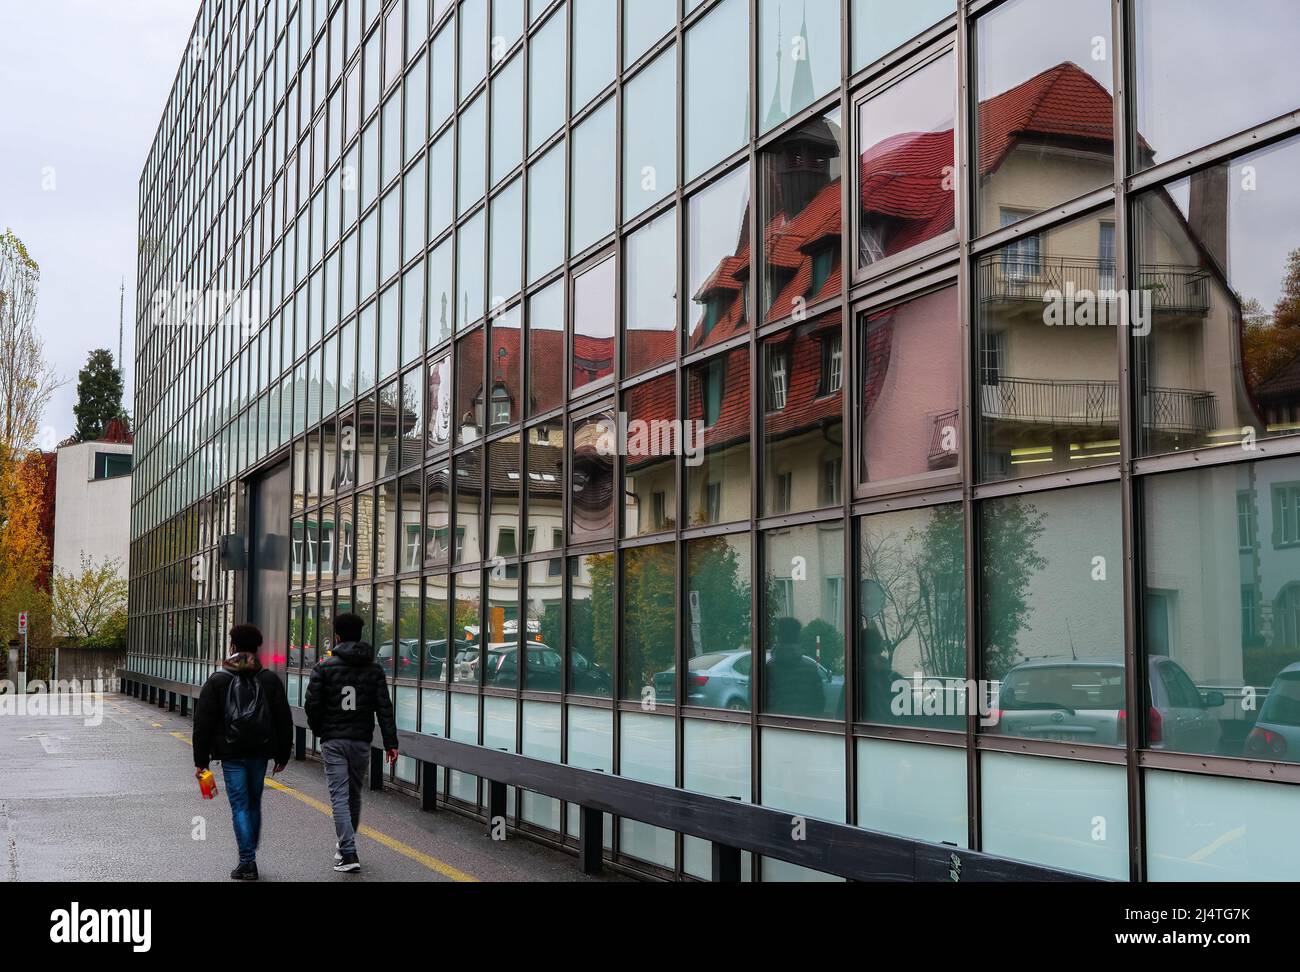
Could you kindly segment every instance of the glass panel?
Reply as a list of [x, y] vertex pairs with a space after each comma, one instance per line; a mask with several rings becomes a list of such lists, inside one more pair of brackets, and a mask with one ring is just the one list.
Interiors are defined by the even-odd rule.
[[421, 693], [420, 733], [441, 737], [445, 735], [446, 704], [446, 692], [428, 689], [424, 689]]
[[682, 432], [677, 419], [675, 375], [670, 374], [638, 385], [624, 395], [624, 409], [626, 416], [624, 511], [623, 536], [633, 537], [674, 529], [676, 524], [676, 457], [695, 447], [694, 434]]
[[1119, 405], [1116, 330], [1114, 326], [1076, 326], [1112, 322], [1113, 302], [1097, 302], [1096, 290], [1113, 284], [1113, 266], [1097, 257], [1107, 226], [1113, 227], [1113, 211], [1109, 209], [1013, 242], [979, 258], [976, 267], [976, 377], [981, 420], [980, 473], [985, 481], [1057, 472], [1117, 461], [1119, 453]]
[[[959, 475], [960, 438], [961, 340], [957, 287], [953, 286], [921, 296], [896, 306], [859, 316], [860, 379], [863, 384], [859, 481], [875, 486], [913, 480], [946, 480]], [[842, 376], [842, 349], [831, 349], [830, 369]]]
[[623, 127], [623, 163], [624, 167], [623, 212], [625, 219], [631, 219], [673, 191], [676, 184], [677, 131], [677, 57], [675, 46], [638, 73], [625, 85]]
[[1289, 458], [1166, 475], [1143, 482], [1145, 570], [1144, 629], [1147, 655], [1147, 743], [1150, 748], [1284, 762], [1300, 762], [1300, 459]]
[[[423, 622], [423, 677], [430, 681], [445, 682], [448, 676], [448, 634], [450, 618], [448, 577], [443, 575], [425, 578], [425, 610]], [[440, 715], [435, 723], [441, 730], [442, 720]], [[441, 520], [446, 522], [445, 514]]]
[[914, 0], [907, 4], [899, 4], [892, 0], [853, 0], [851, 15], [853, 28], [852, 41], [853, 71], [859, 70], [900, 46], [907, 40], [943, 18], [953, 13], [956, 5], [954, 0]]
[[[561, 763], [561, 705], [527, 700], [523, 702], [522, 754], [555, 763]], [[520, 798], [520, 813], [524, 821], [558, 833], [560, 827], [560, 801], [524, 790]]]
[[602, 90], [614, 80], [617, 57], [617, 3], [610, 0], [573, 0], [572, 110], [575, 114]]
[[[517, 564], [513, 572], [503, 563], [497, 563], [488, 572], [488, 602], [485, 617], [486, 633], [484, 641], [486, 648], [485, 684], [505, 688], [517, 688], [519, 681], [519, 585]], [[510, 751], [514, 749], [512, 732]]]
[[610, 381], [614, 371], [616, 304], [615, 281], [615, 259], [611, 257], [583, 272], [573, 281], [573, 311], [572, 392], [588, 390]]
[[513, 58], [505, 68], [495, 75], [491, 83], [491, 182], [494, 186], [519, 165], [523, 157], [524, 120], [523, 115], [523, 56]]
[[572, 454], [570, 464], [571, 515], [569, 543], [575, 545], [613, 537], [614, 521], [615, 470], [614, 465], [616, 426], [615, 417], [611, 408], [574, 421], [572, 433]]
[[400, 468], [406, 470], [419, 465], [425, 453], [426, 435], [424, 425], [424, 392], [422, 371], [418, 368], [406, 373], [403, 377], [398, 425], [401, 436], [400, 449]]
[[452, 274], [452, 241], [447, 239], [431, 252], [428, 263], [428, 299], [431, 312], [428, 317], [427, 347], [435, 347], [449, 339], [452, 333], [453, 299]]
[[[751, 603], [751, 541], [748, 533], [689, 541], [686, 546], [686, 596], [684, 626], [684, 639], [687, 658], [685, 705], [749, 712], [751, 705], [752, 652]], [[659, 701], [670, 702], [676, 698], [676, 667], [655, 676], [655, 691]]]
[[491, 200], [490, 272], [488, 308], [493, 313], [499, 313], [502, 306], [520, 290], [521, 283], [523, 218], [523, 181], [519, 178]]
[[662, 215], [627, 238], [625, 254], [625, 376], [629, 377], [674, 359], [677, 339], [677, 282], [677, 218], [674, 210]]
[[623, 0], [624, 53], [624, 65], [631, 65], [674, 26], [677, 14], [677, 0]]
[[450, 356], [444, 356], [432, 362], [429, 372], [429, 394], [428, 405], [429, 415], [427, 445], [430, 451], [444, 451], [451, 442], [453, 420], [451, 366]]
[[1145, 776], [1147, 875], [1149, 881], [1290, 881], [1300, 865], [1300, 850], [1293, 838], [1295, 816], [1300, 812], [1300, 792], [1295, 787], [1262, 782], [1148, 771]]
[[976, 59], [978, 78], [978, 182], [977, 231], [984, 234], [1006, 224], [1008, 213], [1019, 219], [1113, 182], [1113, 117], [1110, 4], [1103, 0], [1079, 0], [1062, 10], [1044, 0], [1010, 0], [976, 21]]
[[750, 356], [746, 348], [740, 348], [691, 367], [687, 372], [687, 418], [693, 430], [701, 430], [695, 456], [688, 456], [686, 467], [687, 517], [691, 527], [747, 519], [750, 513]]
[[528, 521], [527, 553], [562, 549], [564, 536], [564, 438], [562, 422], [554, 425], [545, 424], [528, 429], [527, 444], [528, 481], [527, 485]]
[[842, 290], [841, 255], [840, 123], [838, 110], [803, 126], [762, 154], [762, 202], [760, 222], [765, 229], [762, 292], [765, 324], [802, 314], [808, 306], [839, 298]]
[[1129, 875], [1127, 789], [1124, 767], [1064, 760], [1029, 757], [997, 753], [981, 754], [983, 846], [984, 852], [1116, 880], [1127, 880]]
[[458, 21], [460, 32], [459, 56], [460, 60], [460, 99], [464, 100], [484, 77], [487, 70], [488, 42], [488, 0], [465, 0], [460, 5]]
[[529, 416], [547, 412], [564, 402], [564, 377], [561, 369], [553, 367], [553, 362], [563, 359], [565, 336], [564, 282], [560, 280], [550, 285], [530, 298], [528, 306], [529, 374], [528, 378]]
[[966, 690], [964, 531], [960, 504], [880, 514], [862, 519], [859, 526], [859, 616], [857, 636], [857, 720], [965, 731], [968, 700]]
[[453, 217], [452, 171], [453, 167], [454, 131], [449, 130], [437, 140], [430, 149], [428, 160], [429, 192], [429, 235], [431, 239], [437, 237], [451, 224]]
[[741, 147], [749, 135], [749, 103], [747, 85], [736, 83], [736, 79], [749, 77], [749, 32], [748, 0], [723, 0], [700, 21], [693, 25], [686, 35], [686, 182], [694, 179]]
[[[751, 802], [751, 736], [749, 726], [687, 718], [683, 723], [683, 789], [746, 803]], [[693, 876], [704, 879], [711, 878], [711, 847], [709, 842], [687, 836], [683, 838], [684, 869]], [[749, 855], [742, 854], [742, 879], [747, 876]]]
[[567, 13], [562, 6], [529, 40], [529, 130], [528, 149], [530, 154], [538, 148], [563, 125], [565, 114], [566, 33]]
[[486, 182], [486, 146], [487, 96], [481, 95], [458, 116], [458, 139], [457, 214], [463, 214], [484, 196]]
[[[454, 575], [454, 593], [455, 597], [453, 623], [455, 646], [452, 666], [453, 682], [477, 684], [479, 680], [479, 669], [481, 658], [480, 638], [482, 633], [481, 608], [480, 571], [469, 571]], [[455, 732], [455, 713], [453, 713], [453, 739]]]
[[841, 312], [837, 309], [811, 322], [798, 325], [763, 343], [764, 513], [781, 514], [839, 505], [843, 502], [842, 382], [834, 366], [842, 345]]
[[623, 561], [622, 622], [622, 698], [637, 701], [652, 709], [656, 703], [656, 685], [661, 674], [666, 674], [673, 664], [674, 652], [676, 565], [674, 544], [668, 543], [626, 550]]
[[485, 243], [485, 213], [481, 210], [457, 230], [457, 295], [457, 329], [464, 329], [485, 315], [484, 249]]
[[613, 553], [570, 558], [570, 596], [568, 610], [568, 691], [575, 694], [608, 698], [612, 696], [613, 620], [614, 579], [613, 574]]
[[482, 448], [456, 455], [453, 465], [455, 471], [456, 529], [454, 540], [453, 564], [473, 563], [484, 558], [480, 543], [480, 519], [482, 499], [483, 471], [483, 461]]
[[454, 23], [441, 30], [433, 42], [430, 58], [430, 131], [436, 130], [452, 113], [455, 103], [455, 65], [454, 54], [455, 34]]
[[1134, 215], [1136, 290], [1129, 298], [1141, 454], [1157, 454], [1215, 445], [1250, 448], [1255, 439], [1295, 434], [1300, 428], [1300, 387], [1294, 379], [1300, 352], [1300, 197], [1291, 175], [1300, 165], [1300, 138], [1224, 162], [1140, 196]]
[[859, 140], [862, 149], [859, 168], [859, 265], [864, 267], [954, 230], [956, 171], [954, 130], [956, 73], [955, 54], [947, 53], [863, 102], [858, 110]]
[[720, 343], [747, 331], [749, 326], [746, 290], [748, 262], [749, 167], [742, 166], [690, 199], [687, 211], [687, 283], [693, 306], [688, 334], [687, 351], [694, 351], [705, 346]]
[[857, 739], [857, 769], [858, 825], [866, 828], [935, 843], [946, 843], [961, 847], [968, 847], [966, 756], [964, 749], [866, 739]]
[[838, 4], [824, 0], [797, 5], [786, 0], [759, 0], [759, 86], [760, 106], [763, 110], [762, 132], [769, 131], [839, 85], [840, 78], [840, 10]]
[[564, 261], [565, 174], [565, 158], [564, 145], [559, 143], [530, 168], [528, 182], [528, 283], [532, 284], [559, 266]]
[[830, 821], [846, 821], [844, 739], [837, 735], [763, 727], [760, 731], [761, 763], [761, 804], [781, 810]]
[[843, 527], [836, 521], [771, 531], [763, 534], [765, 575], [765, 612], [763, 633], [765, 646], [764, 711], [773, 714], [838, 719], [844, 718]]
[[[610, 98], [573, 129], [571, 168], [572, 190], [570, 196], [572, 225], [571, 230], [570, 255], [582, 252], [613, 231], [615, 215], [616, 186], [613, 159], [616, 148], [616, 99]], [[613, 9], [609, 0], [596, 0], [600, 5]]]
[[987, 700], [980, 700], [982, 727], [991, 734], [1120, 747], [1125, 743], [1124, 645], [1120, 490], [1115, 483], [984, 501], [980, 507], [983, 589], [980, 634], [984, 676], [998, 693], [996, 709], [987, 711]]
[[[675, 732], [674, 719], [625, 711], [620, 717], [619, 736], [620, 752], [619, 771], [622, 776], [667, 787], [675, 786]], [[620, 823], [620, 850], [630, 856], [672, 869], [675, 859], [675, 839], [672, 831], [621, 818]]]
[[[1293, 56], [1300, 39], [1300, 26], [1294, 5], [1286, 0], [1255, 0], [1247, 5], [1227, 6], [1208, 0], [1145, 0], [1134, 7], [1136, 66], [1136, 139], [1134, 169], [1146, 168], [1294, 110], [1300, 83], [1300, 65]], [[1231, 56], [1199, 58], [1189, 54], [1199, 50], [1223, 50]]]

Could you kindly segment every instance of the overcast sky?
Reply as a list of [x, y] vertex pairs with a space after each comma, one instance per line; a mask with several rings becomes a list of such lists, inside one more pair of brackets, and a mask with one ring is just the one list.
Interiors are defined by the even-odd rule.
[[199, 6], [195, 0], [0, 0], [0, 87], [5, 95], [0, 119], [0, 228], [9, 227], [25, 242], [42, 269], [37, 323], [50, 360], [67, 383], [57, 393], [46, 414], [43, 447], [72, 434], [77, 372], [92, 349], [103, 347], [117, 353], [119, 284], [126, 281], [127, 408], [131, 409], [138, 180]]

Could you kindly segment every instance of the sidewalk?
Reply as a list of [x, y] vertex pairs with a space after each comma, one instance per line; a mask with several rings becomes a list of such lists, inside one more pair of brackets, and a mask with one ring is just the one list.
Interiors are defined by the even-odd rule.
[[[227, 881], [237, 853], [224, 793], [211, 803], [201, 800], [193, 774], [190, 719], [111, 693], [104, 698], [102, 725], [86, 726], [80, 716], [0, 715], [0, 881]], [[264, 824], [258, 863], [262, 881], [568, 881], [616, 879], [582, 877], [574, 857], [515, 836], [503, 842], [490, 841], [484, 825], [449, 812], [422, 813], [413, 799], [390, 792], [364, 794], [361, 838], [358, 847], [364, 871], [358, 876], [333, 873], [334, 835], [321, 765], [311, 761], [290, 763], [285, 773], [268, 781], [263, 803]]]

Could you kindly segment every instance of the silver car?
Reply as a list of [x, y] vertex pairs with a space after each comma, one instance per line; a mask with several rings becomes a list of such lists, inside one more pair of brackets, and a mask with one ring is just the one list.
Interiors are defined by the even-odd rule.
[[1282, 670], [1274, 681], [1262, 706], [1256, 723], [1246, 740], [1244, 753], [1247, 757], [1287, 762], [1300, 762], [1300, 663], [1293, 663]]
[[[1100, 745], [1124, 745], [1127, 731], [1123, 660], [1111, 657], [1068, 661], [1053, 660], [1026, 662], [1011, 669], [1002, 680], [989, 732], [1004, 735]], [[1147, 661], [1151, 698], [1147, 713], [1147, 741], [1150, 748], [1192, 752], [1216, 752], [1220, 739], [1220, 722], [1214, 711], [1226, 703], [1220, 692], [1201, 692], [1179, 664], [1166, 656], [1153, 656]]]

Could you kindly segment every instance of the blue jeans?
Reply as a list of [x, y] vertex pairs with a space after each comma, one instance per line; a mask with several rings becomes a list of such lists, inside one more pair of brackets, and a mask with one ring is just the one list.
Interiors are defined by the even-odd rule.
[[227, 796], [231, 810], [234, 831], [239, 851], [239, 863], [243, 865], [255, 863], [261, 828], [261, 806], [267, 763], [267, 759], [229, 759], [221, 761]]

